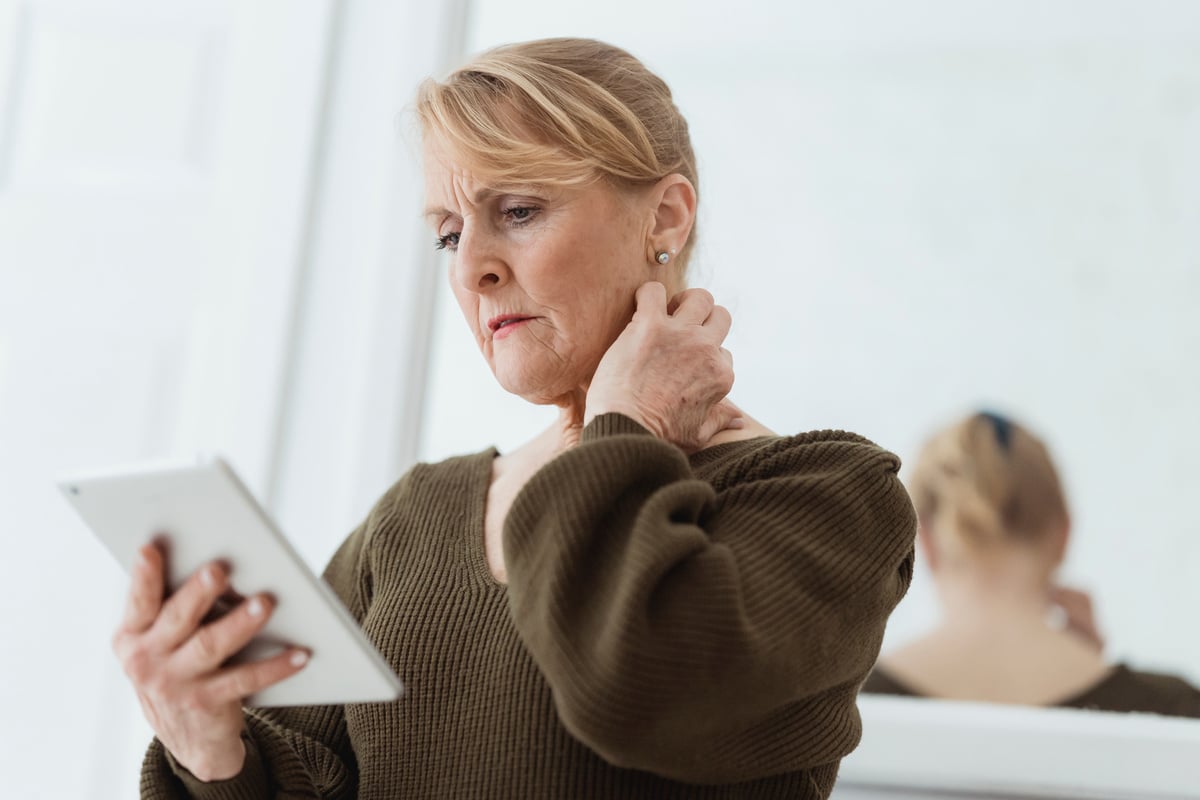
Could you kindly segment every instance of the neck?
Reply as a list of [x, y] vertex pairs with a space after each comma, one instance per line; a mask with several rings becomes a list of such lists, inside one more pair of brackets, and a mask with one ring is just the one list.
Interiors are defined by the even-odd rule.
[[943, 576], [938, 577], [938, 590], [943, 611], [942, 628], [948, 632], [990, 636], [1028, 633], [1052, 629], [1047, 618], [1049, 607], [1049, 588], [1044, 582], [1016, 579], [1005, 580], [994, 575], [983, 577], [977, 575]]
[[583, 426], [586, 391], [580, 390], [561, 397], [556, 403], [559, 408], [559, 414], [555, 421], [521, 449], [541, 462], [547, 462], [559, 454], [576, 446], [580, 442]]
[[578, 397], [578, 402], [573, 401], [566, 405], [560, 406], [559, 416], [549, 430], [556, 444], [555, 452], [562, 452], [575, 446], [579, 443], [583, 429], [584, 409], [583, 399], [586, 394], [581, 392]]

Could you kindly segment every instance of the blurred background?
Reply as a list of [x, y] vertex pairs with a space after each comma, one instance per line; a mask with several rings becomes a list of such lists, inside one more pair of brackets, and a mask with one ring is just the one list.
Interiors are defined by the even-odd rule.
[[[706, 286], [734, 313], [735, 401], [780, 433], [834, 427], [857, 431], [910, 459], [933, 428], [982, 405], [1024, 420], [1049, 443], [1067, 482], [1075, 532], [1063, 579], [1092, 593], [1111, 658], [1200, 680], [1200, 643], [1193, 618], [1200, 605], [1200, 524], [1191, 505], [1200, 479], [1200, 314], [1200, 4], [1183, 0], [780, 0], [643, 2], [331, 0], [77, 0], [0, 0], [0, 525], [6, 550], [0, 560], [0, 766], [6, 797], [130, 798], [149, 730], [108, 648], [126, 585], [119, 568], [55, 492], [56, 475], [117, 463], [219, 450], [231, 460], [316, 570], [392, 481], [415, 461], [522, 443], [554, 415], [499, 391], [464, 328], [423, 224], [414, 121], [404, 113], [418, 82], [493, 44], [550, 36], [592, 36], [626, 47], [667, 80], [689, 122], [699, 159], [701, 206], [692, 284]], [[885, 649], [926, 630], [936, 611], [931, 586], [920, 564], [912, 591], [892, 620]]]

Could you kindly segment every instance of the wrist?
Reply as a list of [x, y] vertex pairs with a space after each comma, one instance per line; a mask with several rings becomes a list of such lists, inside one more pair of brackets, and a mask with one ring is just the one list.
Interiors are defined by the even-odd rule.
[[230, 747], [204, 754], [197, 758], [184, 761], [176, 756], [176, 761], [201, 782], [213, 782], [227, 780], [238, 775], [243, 769], [247, 753], [244, 740], [239, 736]]
[[632, 403], [625, 403], [615, 399], [599, 398], [594, 399], [590, 397], [586, 399], [583, 423], [584, 427], [588, 426], [596, 418], [606, 414], [620, 414], [632, 420], [648, 430], [653, 430]]

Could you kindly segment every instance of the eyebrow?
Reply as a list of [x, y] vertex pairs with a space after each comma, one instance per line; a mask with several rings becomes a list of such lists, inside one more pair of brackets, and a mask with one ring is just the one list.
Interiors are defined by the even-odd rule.
[[[515, 184], [493, 188], [487, 187], [479, 190], [467, 201], [472, 205], [479, 205], [497, 196], [508, 194], [519, 194], [540, 193], [545, 191], [543, 184], [531, 183], [527, 184]], [[443, 207], [428, 206], [424, 211], [422, 217], [427, 220], [433, 217], [452, 216], [457, 216], [457, 213]]]
[[[472, 205], [479, 205], [488, 200], [503, 193], [495, 189], [487, 188], [483, 188], [467, 201]], [[427, 207], [422, 215], [426, 220], [432, 217], [449, 216], [455, 216], [456, 213], [442, 207]]]

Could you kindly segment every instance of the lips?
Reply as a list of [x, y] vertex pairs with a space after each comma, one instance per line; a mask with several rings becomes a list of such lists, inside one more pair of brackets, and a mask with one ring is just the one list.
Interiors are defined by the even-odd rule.
[[523, 322], [533, 319], [533, 317], [516, 314], [507, 314], [494, 317], [488, 321], [487, 326], [494, 336], [499, 332], [517, 324]]

